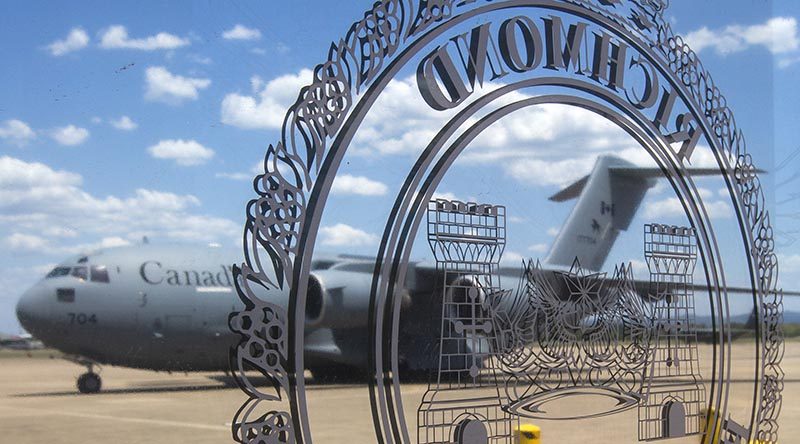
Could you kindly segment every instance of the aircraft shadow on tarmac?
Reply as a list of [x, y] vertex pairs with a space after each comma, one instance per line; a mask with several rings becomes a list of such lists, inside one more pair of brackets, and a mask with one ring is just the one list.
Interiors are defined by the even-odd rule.
[[[105, 388], [100, 392], [90, 396], [118, 395], [131, 394], [155, 393], [196, 392], [232, 389], [237, 387], [235, 380], [230, 376], [221, 375], [217, 376], [208, 376], [207, 379], [215, 381], [220, 385], [210, 385], [199, 383], [197, 379], [183, 384], [178, 384], [171, 382], [142, 382], [139, 387]], [[348, 387], [366, 386], [368, 381], [355, 378], [338, 381], [332, 380], [316, 381], [311, 378], [307, 380], [307, 388], [314, 391], [323, 390], [333, 390]], [[15, 394], [10, 396], [16, 398], [63, 397], [80, 395], [76, 389], [59, 391]], [[264, 386], [268, 384], [267, 378], [249, 378], [258, 386]], [[752, 381], [746, 378], [735, 378], [730, 380], [731, 383], [751, 383]], [[787, 384], [800, 382], [800, 378], [786, 378], [783, 382]], [[421, 383], [420, 378], [413, 378], [407, 381], [409, 385]], [[705, 380], [707, 384], [711, 380]]]
[[[207, 377], [207, 379], [218, 382], [220, 385], [210, 385], [200, 382], [196, 379], [183, 384], [179, 382], [142, 382], [141, 386], [114, 388], [103, 388], [102, 391], [91, 395], [96, 396], [123, 394], [190, 392], [213, 391], [237, 388], [236, 380], [230, 376], [220, 375]], [[308, 387], [313, 390], [320, 390], [335, 389], [345, 387], [365, 385], [367, 381], [362, 381], [355, 378], [351, 378], [346, 380], [336, 381], [331, 380], [321, 381], [308, 380]], [[23, 398], [52, 397], [82, 395], [75, 389], [69, 390], [15, 394], [10, 397]], [[267, 378], [257, 378], [248, 378], [258, 386], [268, 386]]]

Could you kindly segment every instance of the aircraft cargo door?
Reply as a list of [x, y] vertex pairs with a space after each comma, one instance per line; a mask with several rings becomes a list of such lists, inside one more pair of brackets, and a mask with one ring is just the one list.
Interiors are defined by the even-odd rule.
[[152, 366], [169, 370], [191, 370], [193, 366], [193, 357], [197, 344], [195, 327], [193, 323], [194, 317], [194, 289], [175, 286], [170, 288], [151, 287], [145, 292], [139, 292], [137, 312], [138, 330], [147, 345], [148, 355], [145, 361], [152, 361]]
[[203, 344], [202, 349], [198, 350], [198, 359], [211, 368], [228, 368], [228, 354], [230, 347], [234, 345], [236, 341], [228, 326], [228, 315], [240, 307], [233, 302], [238, 300], [232, 287], [219, 287], [198, 287], [196, 295], [196, 326], [198, 333], [197, 340]]

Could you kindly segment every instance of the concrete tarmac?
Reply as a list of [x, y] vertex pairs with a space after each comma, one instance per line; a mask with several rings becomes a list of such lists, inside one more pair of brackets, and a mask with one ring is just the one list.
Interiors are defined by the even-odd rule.
[[[170, 374], [113, 367], [102, 368], [103, 392], [95, 395], [79, 395], [75, 387], [76, 378], [85, 370], [77, 365], [49, 356], [56, 353], [46, 350], [33, 352], [30, 357], [24, 352], [0, 350], [0, 443], [29, 444], [37, 443], [62, 444], [106, 442], [121, 444], [146, 443], [231, 443], [230, 421], [246, 396], [230, 380], [217, 373]], [[367, 391], [364, 385], [316, 385], [311, 383], [307, 392], [314, 442], [323, 444], [366, 443], [375, 442]], [[621, 414], [577, 421], [532, 421], [543, 428], [543, 443], [636, 442], [636, 408]], [[783, 366], [786, 375], [780, 427], [781, 442], [794, 443], [800, 437], [800, 343], [793, 340], [787, 343]], [[753, 343], [735, 343], [733, 353], [732, 412], [753, 401], [742, 391], [753, 385], [747, 380], [752, 368], [745, 362], [737, 362], [737, 356], [745, 356]], [[414, 440], [416, 427], [416, 410], [427, 384], [407, 384], [402, 391], [405, 415]], [[700, 439], [695, 436], [665, 443], [699, 443]], [[710, 356], [710, 347], [701, 345], [701, 359]], [[565, 404], [563, 408], [570, 409], [582, 406]]]

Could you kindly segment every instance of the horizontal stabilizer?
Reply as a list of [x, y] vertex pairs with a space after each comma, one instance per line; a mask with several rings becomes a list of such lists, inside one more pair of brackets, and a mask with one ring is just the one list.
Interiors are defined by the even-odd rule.
[[[629, 178], [656, 179], [663, 177], [665, 175], [662, 169], [655, 167], [619, 166], [610, 166], [607, 171], [611, 174]], [[579, 197], [585, 186], [590, 176], [586, 175], [549, 197], [548, 200], [555, 202], [565, 202]], [[691, 176], [712, 176], [720, 174], [720, 168], [693, 168], [684, 170], [685, 174]], [[761, 174], [766, 171], [761, 170], [755, 170], [756, 173]]]
[[[609, 173], [630, 177], [645, 178], [660, 178], [665, 176], [664, 172], [661, 168], [655, 167], [609, 167]], [[693, 168], [684, 170], [688, 175], [695, 176], [708, 176], [720, 174], [720, 168]]]
[[[608, 169], [612, 174], [616, 174], [629, 177], [646, 178], [660, 178], [665, 176], [664, 172], [661, 168], [655, 167], [637, 167], [613, 166]], [[682, 171], [682, 173], [688, 176], [710, 176], [719, 175], [721, 170], [718, 168], [688, 168]], [[763, 170], [756, 170], [755, 173], [763, 173]]]

